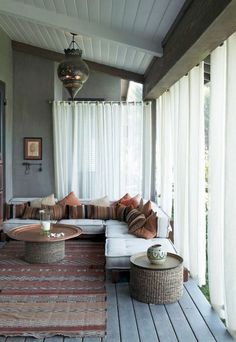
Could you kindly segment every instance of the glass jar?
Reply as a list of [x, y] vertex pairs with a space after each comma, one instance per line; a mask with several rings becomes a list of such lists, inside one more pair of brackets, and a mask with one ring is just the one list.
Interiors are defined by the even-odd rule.
[[40, 217], [40, 221], [41, 229], [44, 235], [49, 235], [50, 233], [51, 226], [50, 215], [50, 211], [49, 211], [45, 209], [44, 210], [40, 210], [39, 213]]

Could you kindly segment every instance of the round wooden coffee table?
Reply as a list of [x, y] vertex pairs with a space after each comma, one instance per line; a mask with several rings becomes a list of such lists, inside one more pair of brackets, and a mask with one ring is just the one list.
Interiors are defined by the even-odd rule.
[[167, 259], [163, 264], [155, 265], [150, 263], [147, 257], [147, 253], [138, 253], [130, 257], [131, 266], [130, 273], [130, 288], [131, 296], [141, 302], [156, 304], [164, 304], [176, 302], [181, 297], [183, 290], [183, 260], [180, 256], [171, 253], [167, 253]]
[[58, 224], [53, 224], [50, 233], [55, 234], [64, 233], [57, 237], [50, 235], [51, 236], [43, 235], [40, 224], [32, 224], [28, 225], [20, 226], [11, 231], [6, 234], [10, 237], [16, 240], [25, 241], [25, 251], [24, 258], [26, 262], [33, 263], [53, 263], [59, 261], [63, 259], [65, 255], [65, 240], [73, 238], [78, 236], [82, 233], [82, 229], [72, 225]]

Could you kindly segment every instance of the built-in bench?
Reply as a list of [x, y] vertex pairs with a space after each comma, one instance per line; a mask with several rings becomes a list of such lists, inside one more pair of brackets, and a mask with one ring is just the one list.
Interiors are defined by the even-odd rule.
[[[169, 237], [169, 233], [171, 232], [170, 219], [155, 203], [152, 203], [152, 208], [157, 214], [158, 235], [152, 239], [147, 239], [141, 238], [129, 233], [127, 222], [121, 222], [117, 220], [84, 219], [63, 219], [57, 222], [64, 224], [70, 224], [82, 228], [84, 236], [89, 237], [104, 234], [106, 240], [105, 243], [106, 268], [112, 271], [114, 281], [117, 274], [117, 272], [121, 270], [129, 270], [130, 266], [130, 256], [137, 253], [146, 251], [149, 246], [156, 244], [161, 244], [165, 248], [167, 252], [173, 253], [177, 253], [173, 243]], [[33, 223], [39, 223], [39, 220], [33, 220], [17, 218], [12, 218], [3, 222], [3, 229], [5, 233], [12, 229], [16, 228], [18, 226]], [[32, 198], [13, 198], [10, 202], [10, 204], [24, 203], [32, 201]], [[87, 204], [89, 201], [82, 201], [82, 204]]]

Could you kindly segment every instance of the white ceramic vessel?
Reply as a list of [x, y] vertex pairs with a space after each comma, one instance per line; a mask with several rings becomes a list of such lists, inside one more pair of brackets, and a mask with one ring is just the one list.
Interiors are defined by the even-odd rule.
[[147, 251], [147, 256], [150, 262], [150, 263], [155, 264], [162, 264], [166, 261], [167, 253], [160, 244], [155, 244], [157, 245], [150, 246]]

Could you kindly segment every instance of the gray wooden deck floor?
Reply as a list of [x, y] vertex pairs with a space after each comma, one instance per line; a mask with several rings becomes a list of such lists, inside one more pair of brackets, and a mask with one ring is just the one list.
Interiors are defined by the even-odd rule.
[[181, 299], [177, 303], [165, 305], [149, 305], [131, 299], [129, 292], [129, 287], [128, 283], [122, 283], [114, 284], [107, 282], [108, 319], [107, 322], [107, 336], [104, 338], [70, 338], [58, 336], [51, 338], [39, 339], [19, 337], [6, 337], [0, 336], [0, 342], [103, 342], [154, 342], [158, 341], [165, 342], [176, 342], [174, 341], [187, 342], [197, 341], [204, 342], [209, 342], [216, 341], [223, 342], [234, 341], [227, 332], [224, 325], [212, 309], [199, 289], [192, 280], [184, 284], [184, 293]]

